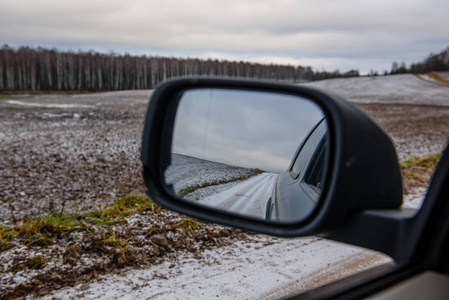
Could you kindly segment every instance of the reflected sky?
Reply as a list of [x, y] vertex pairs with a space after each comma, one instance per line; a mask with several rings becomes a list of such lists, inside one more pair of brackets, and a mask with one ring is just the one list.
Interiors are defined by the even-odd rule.
[[292, 95], [253, 91], [222, 89], [197, 89], [184, 92], [180, 101], [175, 121], [172, 152], [208, 160], [242, 167], [257, 168], [271, 172], [283, 172], [287, 169], [298, 146], [311, 130], [324, 116], [322, 110], [310, 100]]

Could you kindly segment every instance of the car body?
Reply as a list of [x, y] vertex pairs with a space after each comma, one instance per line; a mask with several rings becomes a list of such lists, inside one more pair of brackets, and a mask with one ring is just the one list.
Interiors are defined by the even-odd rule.
[[296, 150], [295, 154], [288, 170], [278, 175], [272, 194], [267, 203], [266, 214], [266, 219], [276, 221], [293, 222], [298, 219], [306, 218], [314, 208], [320, 196], [322, 187], [325, 179], [324, 172], [328, 146], [327, 133], [327, 126], [324, 117], [318, 123], [310, 132]]

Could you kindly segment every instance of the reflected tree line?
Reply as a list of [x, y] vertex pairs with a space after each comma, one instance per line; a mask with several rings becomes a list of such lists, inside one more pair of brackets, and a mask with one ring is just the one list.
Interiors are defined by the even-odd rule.
[[142, 89], [150, 89], [166, 79], [178, 76], [188, 76], [199, 75], [265, 79], [293, 83], [307, 82], [338, 77], [347, 77], [360, 76], [356, 69], [342, 74], [338, 71], [330, 72], [314, 72], [311, 67], [271, 64], [267, 65], [255, 63], [208, 59], [161, 57], [157, 56], [137, 56], [126, 54], [87, 52], [80, 51], [75, 52], [52, 49], [23, 47], [14, 48], [4, 44], [0, 50], [0, 90], [13, 91], [35, 91], [44, 90], [67, 91], [96, 91]]

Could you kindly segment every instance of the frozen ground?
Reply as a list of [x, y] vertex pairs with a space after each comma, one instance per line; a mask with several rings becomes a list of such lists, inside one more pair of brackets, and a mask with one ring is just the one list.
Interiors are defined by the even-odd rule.
[[[200, 188], [195, 188], [193, 192], [183, 195], [183, 198], [191, 200], [197, 203], [222, 209], [226, 211], [242, 214], [264, 219], [267, 201], [270, 197], [278, 174], [270, 173], [266, 173], [258, 174], [256, 169], [243, 168], [178, 154], [172, 154], [171, 164], [167, 169], [165, 173], [165, 178], [167, 183], [173, 185], [174, 192], [178, 193], [184, 189], [191, 187], [197, 187], [206, 183], [212, 185]], [[238, 179], [243, 177], [250, 177], [243, 180]], [[221, 181], [225, 181], [225, 183], [218, 183]]]
[[[228, 165], [178, 154], [172, 154], [171, 164], [167, 169], [165, 173], [165, 178], [167, 183], [173, 186], [174, 191], [178, 194], [187, 188], [194, 188], [194, 191], [182, 196], [183, 198], [188, 199], [200, 204], [220, 208], [224, 210], [260, 218], [265, 218], [265, 210], [267, 201], [271, 194], [277, 174], [268, 173], [258, 174], [258, 170]], [[209, 186], [197, 188], [203, 184], [211, 184]], [[224, 180], [224, 184], [219, 182]]]
[[448, 91], [449, 87], [432, 83], [421, 79], [414, 75], [410, 74], [402, 74], [400, 75], [361, 77], [347, 78], [326, 80], [309, 83], [307, 85], [328, 91], [339, 95], [351, 102], [358, 103], [406, 104], [425, 105], [449, 106]]
[[144, 192], [139, 153], [144, 115], [151, 91], [128, 91], [64, 96], [60, 95], [33, 95], [11, 96], [0, 100], [0, 220], [20, 219], [25, 215], [33, 215], [50, 211], [76, 212], [108, 205], [116, 197], [132, 192]]
[[[67, 96], [25, 96], [0, 99], [0, 216], [6, 223], [13, 217], [61, 210], [65, 202], [65, 211], [80, 211], [106, 205], [118, 195], [144, 190], [140, 172], [139, 149], [144, 114], [151, 91], [125, 91], [117, 92]], [[150, 297], [163, 299], [192, 298], [208, 299], [212, 296], [231, 299], [278, 298], [375, 265], [390, 263], [388, 258], [380, 254], [316, 238], [282, 239], [257, 235], [245, 241], [205, 251], [199, 255], [180, 251], [173, 260], [141, 270], [124, 270], [118, 275], [100, 275], [89, 283], [54, 291], [49, 299], [92, 298], [113, 299]], [[441, 150], [449, 135], [448, 87], [441, 87], [414, 77], [398, 75], [385, 77], [349, 79], [314, 83], [344, 96], [358, 105], [377, 120], [395, 142], [400, 159], [416, 155], [420, 155]], [[425, 189], [411, 191], [405, 198], [407, 206], [419, 207]], [[21, 270], [21, 278], [26, 278], [29, 270]]]
[[390, 136], [395, 144], [400, 160], [415, 156], [419, 156], [440, 151], [444, 148], [449, 136], [449, 87], [429, 82], [410, 74], [398, 75], [325, 80], [307, 84], [310, 86], [326, 90], [355, 103], [373, 117]]
[[255, 170], [253, 169], [238, 167], [187, 156], [178, 154], [172, 154], [171, 163], [165, 172], [165, 177], [167, 184], [171, 184], [177, 193], [181, 190], [192, 186], [215, 182], [221, 180], [230, 180], [244, 176], [250, 176]]
[[264, 236], [258, 236], [241, 242], [237, 242], [231, 246], [208, 250], [202, 253], [200, 258], [189, 254], [181, 254], [175, 266], [170, 261], [145, 270], [133, 270], [123, 274], [105, 277], [96, 282], [58, 291], [43, 299], [65, 299], [70, 298], [95, 299], [240, 299], [277, 299], [352, 274], [365, 268], [391, 263], [389, 258], [378, 253], [355, 247], [351, 247], [313, 237], [298, 239], [281, 239]]
[[[71, 299], [75, 298], [92, 299], [207, 299], [215, 298], [226, 299], [277, 299], [293, 295], [370, 268], [393, 265], [393, 261], [387, 256], [377, 252], [322, 239], [317, 237], [293, 238], [294, 239], [278, 238], [262, 235], [250, 236], [244, 241], [238, 241], [232, 245], [204, 251], [199, 255], [185, 252], [178, 255], [175, 262], [170, 261], [142, 270], [130, 270], [117, 275], [102, 276], [94, 282], [56, 291], [43, 299]], [[419, 208], [422, 202], [425, 189], [418, 189], [404, 200], [404, 207]]]
[[[445, 85], [445, 84], [441, 82], [442, 81], [438, 79], [428, 75], [429, 74], [418, 74], [417, 76], [422, 79], [426, 81], [428, 81], [432, 83], [441, 84]], [[437, 72], [438, 75], [444, 80], [449, 80], [449, 72]]]

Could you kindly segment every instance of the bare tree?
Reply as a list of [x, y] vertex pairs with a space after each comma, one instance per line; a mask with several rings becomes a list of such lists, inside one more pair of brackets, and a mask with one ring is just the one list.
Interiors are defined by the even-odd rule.
[[254, 63], [219, 60], [188, 58], [133, 56], [129, 54], [120, 55], [112, 52], [107, 54], [98, 53], [93, 51], [85, 52], [60, 52], [55, 49], [21, 47], [16, 50], [4, 44], [0, 51], [0, 90], [76, 90], [80, 91], [103, 90], [149, 89], [154, 87], [162, 81], [175, 76], [189, 76], [196, 75], [238, 77], [267, 79], [294, 83], [343, 76], [358, 76], [358, 72], [341, 74], [337, 72], [315, 72], [309, 67], [271, 64], [267, 65]]

